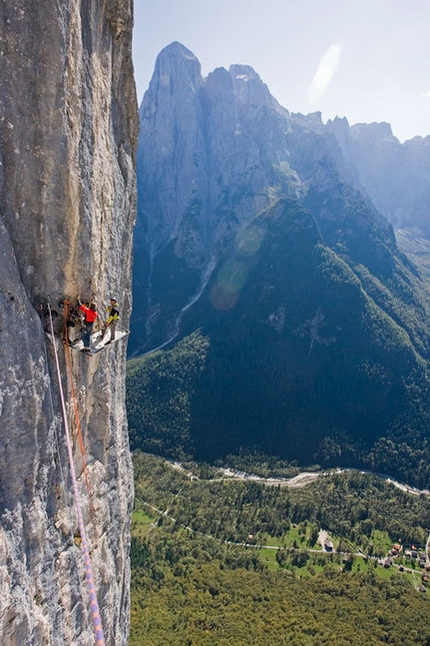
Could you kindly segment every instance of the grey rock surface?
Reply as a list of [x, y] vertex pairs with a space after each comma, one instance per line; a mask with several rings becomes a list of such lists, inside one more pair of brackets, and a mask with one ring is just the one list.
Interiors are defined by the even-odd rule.
[[[132, 473], [124, 405], [125, 343], [119, 343], [91, 359], [77, 352], [71, 356], [74, 387], [84, 445], [83, 456], [78, 446], [72, 388], [61, 338], [62, 321], [58, 303], [63, 296], [89, 298], [94, 294], [102, 316], [112, 294], [120, 301], [123, 326], [127, 327], [131, 304], [131, 242], [135, 213], [135, 188], [134, 161], [138, 122], [131, 53], [132, 6], [130, 0], [110, 0], [106, 2], [3, 0], [0, 4], [0, 348], [1, 370], [0, 382], [0, 642], [9, 646], [91, 644], [95, 642], [73, 499], [56, 372], [53, 359], [53, 342], [59, 351], [62, 380], [74, 442], [75, 461], [106, 643], [112, 645], [127, 644], [129, 620], [129, 523], [133, 494]], [[48, 300], [58, 312], [55, 338], [47, 336], [37, 305]]]

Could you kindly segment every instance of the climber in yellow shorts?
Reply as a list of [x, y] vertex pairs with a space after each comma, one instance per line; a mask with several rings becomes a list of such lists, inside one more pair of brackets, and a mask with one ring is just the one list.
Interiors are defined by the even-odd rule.
[[105, 324], [103, 336], [106, 336], [107, 331], [109, 327], [111, 332], [110, 338], [107, 344], [113, 342], [115, 339], [116, 326], [120, 318], [119, 313], [119, 306], [115, 298], [110, 298], [110, 305], [107, 309], [108, 313], [108, 318]]

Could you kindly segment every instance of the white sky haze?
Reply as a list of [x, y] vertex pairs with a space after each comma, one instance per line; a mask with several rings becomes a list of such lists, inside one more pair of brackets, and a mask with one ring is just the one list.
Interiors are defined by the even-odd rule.
[[358, 122], [388, 121], [400, 142], [417, 135], [430, 136], [430, 0], [266, 0], [255, 4], [249, 0], [135, 0], [135, 25], [133, 41], [133, 55], [139, 105], [149, 84], [158, 53], [173, 41], [179, 41], [193, 52], [200, 62], [204, 76], [218, 67], [228, 68], [233, 63], [250, 64], [260, 76], [279, 103], [292, 112], [306, 113], [320, 111], [324, 122], [336, 116], [346, 117], [351, 125]]

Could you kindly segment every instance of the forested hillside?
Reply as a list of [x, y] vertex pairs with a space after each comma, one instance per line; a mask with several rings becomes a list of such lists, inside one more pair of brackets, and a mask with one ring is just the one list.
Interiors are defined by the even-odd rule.
[[133, 447], [173, 457], [189, 456], [208, 462], [248, 447], [305, 464], [363, 466], [424, 485], [429, 479], [429, 451], [427, 437], [429, 406], [427, 378], [428, 341], [427, 298], [423, 283], [399, 253], [377, 261], [379, 277], [341, 251], [328, 247], [311, 213], [295, 201], [283, 199], [253, 219], [226, 253], [199, 301], [184, 315], [183, 328], [198, 328], [170, 349], [158, 351], [130, 364], [127, 386], [129, 423]]

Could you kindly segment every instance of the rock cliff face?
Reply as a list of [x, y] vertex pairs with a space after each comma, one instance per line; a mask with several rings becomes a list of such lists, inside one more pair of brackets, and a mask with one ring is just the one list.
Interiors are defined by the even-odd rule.
[[[138, 124], [131, 55], [132, 6], [130, 0], [52, 0], [30, 3], [23, 0], [4, 0], [0, 6], [0, 305], [0, 356], [3, 369], [0, 378], [0, 588], [0, 642], [8, 645], [58, 644], [94, 644], [94, 639], [64, 437], [57, 377], [54, 369], [52, 341], [47, 336], [36, 306], [45, 298], [56, 308], [63, 295], [89, 297], [94, 293], [100, 308], [113, 295], [119, 300], [125, 327], [130, 313], [131, 238], [135, 211], [134, 154]], [[120, 342], [90, 359], [79, 353], [72, 353], [72, 372], [85, 448], [90, 497], [84, 485], [83, 460], [75, 440], [75, 457], [106, 644], [127, 644], [129, 599], [129, 518], [132, 502], [132, 474], [124, 406], [125, 344]], [[71, 381], [68, 376], [60, 333], [53, 339], [58, 349], [72, 432], [75, 437]]]

